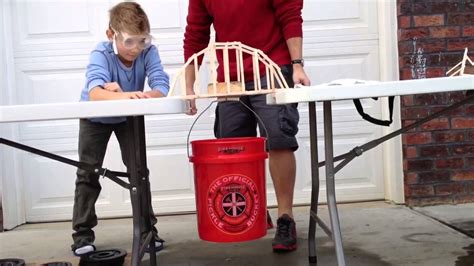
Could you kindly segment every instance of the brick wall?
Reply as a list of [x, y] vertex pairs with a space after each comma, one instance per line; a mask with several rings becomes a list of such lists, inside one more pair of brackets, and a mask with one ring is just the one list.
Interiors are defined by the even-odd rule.
[[[404, 176], [406, 203], [411, 206], [420, 206], [436, 204], [474, 202], [474, 104], [463, 106], [450, 114], [431, 121], [416, 129], [403, 135]], [[459, 62], [462, 58], [465, 46], [469, 48], [471, 58], [474, 59], [474, 0], [398, 0], [398, 35], [399, 49], [400, 79], [414, 79], [440, 77], [445, 76], [446, 71]], [[423, 117], [465, 97], [465, 92], [407, 96], [401, 98], [401, 109], [402, 123], [406, 125], [419, 118]]]

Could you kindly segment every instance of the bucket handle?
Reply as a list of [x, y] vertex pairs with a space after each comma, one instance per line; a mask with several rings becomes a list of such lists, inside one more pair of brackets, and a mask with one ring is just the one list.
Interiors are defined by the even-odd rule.
[[187, 154], [188, 158], [190, 158], [190, 153], [189, 149], [190, 137], [192, 130], [196, 123], [199, 119], [212, 105], [214, 103], [218, 102], [218, 100], [213, 100], [215, 101], [211, 101], [209, 105], [198, 115], [192, 124], [188, 132], [186, 144], [188, 145], [186, 146]]
[[[219, 99], [211, 102], [196, 118], [192, 124], [189, 130], [186, 143], [187, 145], [187, 155], [190, 159], [189, 143], [191, 133], [194, 126], [201, 116], [211, 107], [213, 103], [219, 102]], [[259, 115], [247, 105], [240, 99], [239, 98], [239, 102], [246, 108], [255, 115], [255, 116], [260, 123], [258, 124], [262, 126], [268, 140], [269, 137], [268, 132], [266, 127]], [[270, 149], [270, 143], [267, 141], [268, 148]]]

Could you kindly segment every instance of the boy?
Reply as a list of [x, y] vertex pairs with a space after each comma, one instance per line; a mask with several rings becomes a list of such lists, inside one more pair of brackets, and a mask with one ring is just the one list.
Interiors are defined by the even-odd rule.
[[[151, 44], [150, 26], [147, 16], [139, 4], [131, 2], [123, 2], [113, 7], [110, 11], [110, 18], [109, 27], [106, 32], [109, 42], [100, 42], [91, 53], [90, 60], [86, 73], [86, 83], [81, 95], [81, 101], [86, 101], [120, 99], [139, 99], [165, 96], [169, 89], [169, 78], [163, 69], [157, 48]], [[92, 228], [97, 225], [97, 217], [95, 211], [95, 204], [101, 189], [99, 175], [78, 169], [77, 174], [73, 214], [73, 236], [74, 243], [71, 247], [75, 255], [80, 256], [95, 250], [94, 242], [95, 236]], [[78, 153], [80, 162], [101, 166], [103, 161], [110, 136], [114, 132], [120, 145], [123, 163], [128, 164], [127, 152], [126, 122], [124, 117], [81, 119], [80, 124]], [[163, 246], [163, 240], [159, 238], [155, 227], [153, 226], [157, 241], [155, 245], [159, 251]], [[148, 83], [151, 91], [143, 92], [145, 77], [148, 77]], [[156, 219], [151, 208], [152, 225], [156, 224]]]

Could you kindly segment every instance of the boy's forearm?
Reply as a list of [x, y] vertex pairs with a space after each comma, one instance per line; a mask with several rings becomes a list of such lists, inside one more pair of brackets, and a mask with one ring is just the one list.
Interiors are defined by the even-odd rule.
[[165, 97], [167, 95], [164, 95], [161, 91], [157, 90], [151, 90], [144, 93], [153, 98]]
[[110, 91], [103, 89], [100, 87], [95, 87], [89, 91], [89, 100], [92, 101], [107, 100], [111, 100], [122, 99], [123, 97], [120, 92], [116, 92]]

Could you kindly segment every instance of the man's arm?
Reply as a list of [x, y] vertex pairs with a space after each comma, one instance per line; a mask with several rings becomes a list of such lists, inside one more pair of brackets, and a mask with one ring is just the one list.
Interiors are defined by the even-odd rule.
[[290, 38], [286, 41], [287, 43], [288, 48], [291, 58], [291, 60], [302, 59], [302, 37], [292, 37], [294, 38]]
[[[192, 56], [196, 53], [204, 49], [208, 46], [210, 38], [210, 27], [213, 22], [213, 18], [211, 17], [203, 0], [189, 0], [188, 12], [186, 20], [187, 24], [185, 28], [184, 39], [183, 41], [184, 59], [185, 62]], [[200, 56], [198, 64], [201, 64], [203, 56]]]
[[[303, 34], [302, 27], [303, 22], [302, 17], [303, 0], [295, 0], [291, 1], [281, 0], [273, 0], [273, 5], [275, 12], [275, 14], [282, 28], [283, 33], [290, 54], [291, 60], [303, 59], [303, 55], [302, 38]], [[305, 72], [302, 64], [293, 64], [293, 80], [295, 84], [310, 85], [310, 81]]]
[[[190, 64], [186, 67], [185, 72], [186, 91], [186, 95], [195, 95], [194, 88], [195, 77], [196, 73], [195, 72], [195, 68], [194, 64]], [[197, 112], [196, 103], [195, 105], [195, 100], [190, 100], [189, 103], [189, 108], [187, 114], [192, 115], [196, 114]]]
[[[292, 37], [294, 38], [290, 38], [286, 41], [290, 55], [292, 61], [293, 60], [301, 59], [303, 58], [302, 49], [302, 37]], [[295, 84], [301, 84], [306, 86], [310, 86], [310, 81], [305, 72], [302, 64], [292, 64], [293, 68], [293, 80]]]
[[[190, 0], [188, 7], [187, 24], [185, 31], [183, 44], [184, 54], [184, 60], [185, 62], [196, 53], [207, 47], [210, 39], [210, 27], [214, 19], [210, 15], [205, 5], [202, 0]], [[193, 88], [196, 76], [194, 64], [190, 64], [185, 68], [186, 94], [189, 95], [195, 95], [194, 88]], [[192, 115], [197, 114], [197, 109], [195, 104], [195, 100], [189, 100], [189, 108], [187, 114]], [[203, 56], [198, 57], [198, 64], [202, 63]]]

